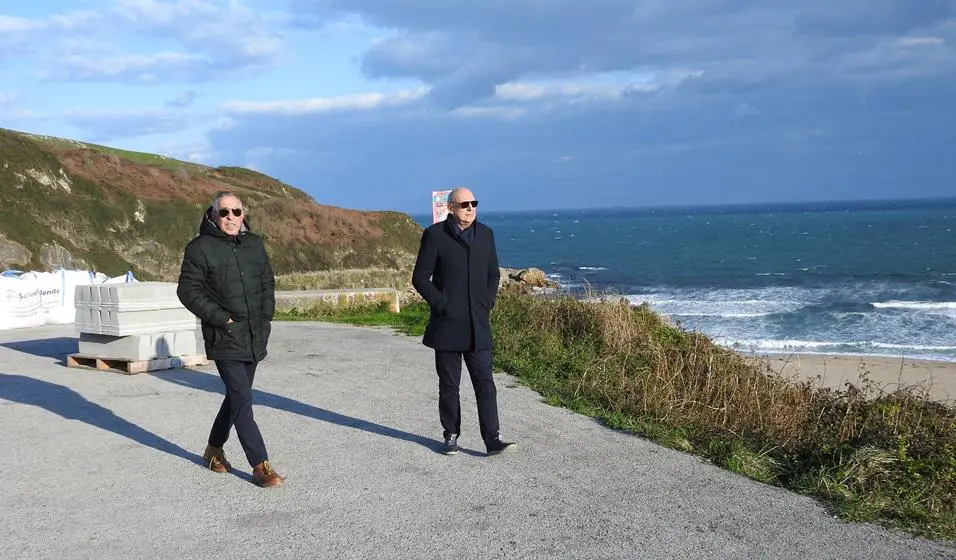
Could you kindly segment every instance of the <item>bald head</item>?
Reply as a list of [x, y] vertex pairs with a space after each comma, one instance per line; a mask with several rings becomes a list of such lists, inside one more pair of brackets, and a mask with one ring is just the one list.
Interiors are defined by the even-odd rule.
[[452, 190], [448, 196], [448, 207], [451, 214], [460, 227], [467, 228], [473, 224], [477, 215], [477, 200], [472, 192], [468, 188], [460, 187]]

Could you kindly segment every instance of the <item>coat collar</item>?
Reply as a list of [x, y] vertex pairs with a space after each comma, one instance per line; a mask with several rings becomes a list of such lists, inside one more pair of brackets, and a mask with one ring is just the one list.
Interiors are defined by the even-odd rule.
[[[463, 245], [467, 245], [461, 238], [459, 229], [453, 217], [450, 214], [444, 221], [444, 230], [459, 243]], [[476, 219], [474, 223], [470, 227], [473, 231], [476, 243], [480, 236], [480, 231], [479, 226], [480, 222]]]

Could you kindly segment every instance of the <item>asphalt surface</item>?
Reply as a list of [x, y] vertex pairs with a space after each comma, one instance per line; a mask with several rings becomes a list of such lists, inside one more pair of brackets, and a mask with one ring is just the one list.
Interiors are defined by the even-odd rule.
[[602, 426], [586, 417], [544, 404], [535, 392], [497, 375], [503, 437], [520, 445], [500, 456], [486, 457], [478, 435], [474, 396], [466, 373], [462, 380], [463, 453], [449, 458], [436, 452], [441, 439], [432, 353], [417, 340], [387, 330], [308, 323], [275, 323], [269, 358], [261, 364], [256, 380], [255, 411], [276, 470], [288, 478], [284, 488], [260, 489], [249, 482], [249, 469], [234, 433], [225, 448], [237, 474], [217, 474], [198, 466], [209, 428], [221, 401], [222, 386], [213, 366], [130, 375], [65, 367], [64, 355], [77, 349], [72, 325], [0, 332], [0, 448], [4, 460], [0, 483], [0, 558], [647, 558], [742, 558], [927, 559], [956, 557], [954, 548], [870, 525], [841, 522], [815, 501], [732, 474], [696, 458]]

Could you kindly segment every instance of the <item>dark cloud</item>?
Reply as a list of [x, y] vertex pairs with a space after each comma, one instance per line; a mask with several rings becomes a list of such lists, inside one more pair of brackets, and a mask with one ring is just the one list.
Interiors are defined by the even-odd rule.
[[375, 25], [398, 30], [397, 34], [369, 48], [361, 66], [369, 77], [415, 78], [431, 84], [444, 103], [466, 104], [490, 95], [496, 85], [532, 75], [630, 70], [663, 71], [678, 69], [704, 71], [703, 81], [736, 79], [749, 88], [793, 74], [830, 80], [852, 73], [854, 61], [860, 61], [869, 75], [879, 75], [879, 68], [871, 66], [865, 56], [890, 38], [909, 32], [950, 32], [943, 23], [956, 16], [954, 0], [850, 0], [843, 2], [812, 0], [796, 4], [780, 1], [707, 0], [693, 3], [621, 0], [567, 1], [474, 0], [450, 3], [442, 0], [292, 0], [297, 13], [328, 17], [355, 13]]
[[673, 92], [673, 99], [639, 97], [563, 105], [513, 119], [466, 117], [416, 105], [368, 111], [286, 116], [236, 116], [235, 126], [209, 136], [218, 154], [232, 154], [233, 163], [244, 163], [247, 153], [266, 146], [276, 151], [256, 161], [257, 167], [307, 190], [322, 202], [362, 208], [389, 206], [412, 211], [425, 211], [429, 190], [464, 184], [476, 189], [491, 208], [581, 207], [620, 204], [701, 204], [734, 201], [776, 201], [947, 195], [956, 176], [956, 164], [949, 163], [948, 147], [956, 141], [956, 132], [938, 123], [956, 120], [956, 108], [937, 101], [956, 94], [953, 82], [936, 81], [883, 88], [863, 96], [853, 87], [832, 89], [822, 98], [811, 89], [791, 89], [782, 84], [751, 97], [742, 119], [739, 97]]
[[615, 0], [576, 1], [432, 0], [292, 0], [298, 15], [322, 20], [350, 14], [392, 31], [363, 55], [362, 69], [369, 78], [416, 78], [432, 87], [426, 101], [395, 106], [281, 116], [280, 112], [234, 115], [234, 126], [210, 134], [212, 148], [243, 165], [254, 152], [256, 166], [310, 191], [319, 201], [363, 208], [381, 206], [426, 211], [429, 190], [464, 184], [474, 188], [490, 208], [524, 208], [810, 200], [950, 195], [956, 171], [948, 153], [956, 142], [956, 105], [956, 26], [953, 0], [783, 1], [706, 0], [692, 3]]
[[879, 35], [903, 34], [915, 30], [930, 28], [943, 21], [956, 16], [956, 3], [952, 0], [847, 0], [839, 2], [816, 3], [800, 13], [795, 20], [795, 25], [798, 30], [809, 34], [834, 36]]

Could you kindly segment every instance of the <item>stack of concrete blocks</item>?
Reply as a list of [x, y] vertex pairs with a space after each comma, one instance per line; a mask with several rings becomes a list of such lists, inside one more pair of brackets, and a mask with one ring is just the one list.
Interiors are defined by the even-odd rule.
[[177, 296], [175, 283], [159, 282], [138, 282], [133, 283], [81, 285], [75, 288], [75, 327], [79, 335], [79, 354], [98, 358], [131, 361], [144, 361], [204, 354], [204, 347], [198, 319], [182, 305]]

